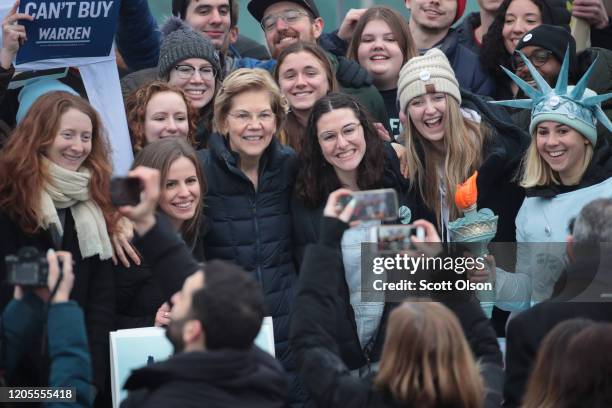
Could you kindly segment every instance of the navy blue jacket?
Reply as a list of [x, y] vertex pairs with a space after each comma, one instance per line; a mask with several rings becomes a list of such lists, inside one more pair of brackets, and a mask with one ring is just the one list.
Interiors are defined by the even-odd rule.
[[292, 149], [282, 145], [274, 138], [260, 160], [259, 180], [257, 190], [239, 167], [237, 154], [231, 151], [223, 136], [213, 133], [209, 140], [209, 150], [202, 150], [198, 152], [208, 184], [208, 191], [205, 197], [204, 213], [209, 222], [209, 230], [204, 239], [204, 255], [207, 260], [220, 259], [233, 261], [255, 276], [263, 288], [267, 307], [267, 313], [273, 317], [276, 348], [276, 355], [282, 362], [288, 359], [287, 346], [291, 303], [293, 299], [293, 287], [297, 277], [293, 256], [292, 225], [290, 211], [290, 204], [296, 171], [297, 159]]
[[481, 24], [480, 12], [473, 12], [464, 17], [460, 24], [456, 28], [454, 32], [457, 37], [460, 44], [466, 47], [478, 55], [480, 52], [480, 44], [476, 40], [474, 32]]
[[480, 63], [478, 54], [477, 54], [459, 42], [459, 38], [456, 32], [451, 30], [441, 43], [437, 44], [436, 47], [443, 51], [447, 57], [454, 71], [460, 87], [478, 95], [493, 96], [495, 91], [495, 86], [493, 80], [489, 77]]

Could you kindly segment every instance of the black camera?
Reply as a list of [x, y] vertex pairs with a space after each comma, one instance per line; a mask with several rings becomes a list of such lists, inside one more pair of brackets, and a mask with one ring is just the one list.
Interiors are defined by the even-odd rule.
[[16, 255], [7, 255], [5, 258], [7, 273], [7, 282], [11, 285], [17, 285], [29, 287], [47, 287], [48, 267], [46, 256], [43, 256], [37, 248], [27, 246], [20, 249]]

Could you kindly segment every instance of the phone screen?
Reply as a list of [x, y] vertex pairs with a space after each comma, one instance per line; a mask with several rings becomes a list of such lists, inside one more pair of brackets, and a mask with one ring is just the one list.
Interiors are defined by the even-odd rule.
[[111, 200], [114, 206], [118, 207], [127, 205], [136, 206], [140, 201], [141, 184], [139, 178], [129, 177], [118, 177], [112, 179], [110, 187], [111, 193]]
[[371, 220], [394, 220], [398, 218], [398, 207], [397, 194], [394, 189], [380, 189], [378, 190], [369, 190], [353, 192], [350, 196], [345, 196], [341, 198], [340, 202], [343, 207], [353, 198], [356, 200], [355, 209], [352, 216], [351, 221], [358, 220], [362, 221]]

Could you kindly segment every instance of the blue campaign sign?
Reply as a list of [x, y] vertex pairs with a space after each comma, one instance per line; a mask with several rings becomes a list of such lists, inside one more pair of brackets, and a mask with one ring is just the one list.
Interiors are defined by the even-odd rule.
[[97, 0], [93, 1], [77, 0], [60, 1], [54, 0], [22, 0], [19, 7], [19, 12], [29, 14], [35, 19], [31, 22], [23, 20], [19, 22], [25, 26], [28, 40], [20, 47], [16, 60], [17, 64], [49, 59], [85, 57], [100, 57], [109, 55], [116, 28], [120, 4], [120, 0]]

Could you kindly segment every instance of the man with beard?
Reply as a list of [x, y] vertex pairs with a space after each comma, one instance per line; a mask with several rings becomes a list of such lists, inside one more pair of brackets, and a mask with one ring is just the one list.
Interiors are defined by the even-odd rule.
[[[314, 0], [251, 0], [247, 6], [250, 13], [260, 24], [264, 32], [268, 49], [273, 59], [277, 58], [283, 49], [296, 42], [318, 43], [323, 33], [324, 21], [319, 12]], [[348, 59], [343, 56], [338, 56], [326, 51], [330, 63], [343, 92], [353, 95], [362, 103], [377, 122], [384, 124], [385, 128], [390, 132], [388, 117], [382, 97], [378, 91], [372, 84], [372, 80], [368, 73], [356, 62]], [[273, 70], [276, 64], [275, 60], [268, 61], [264, 66], [258, 65], [257, 61], [245, 58], [239, 62], [239, 66], [251, 68], [258, 67]]]
[[134, 244], [151, 263], [154, 274], [167, 294], [180, 287], [171, 297], [172, 309], [168, 316], [171, 321], [166, 333], [175, 348], [175, 354], [166, 361], [155, 363], [134, 371], [126, 382], [125, 387], [129, 392], [128, 398], [120, 405], [124, 408], [141, 407], [151, 408], [212, 406], [217, 407], [282, 407], [286, 405], [287, 387], [284, 370], [273, 357], [252, 344], [260, 329], [264, 314], [264, 298], [257, 282], [236, 265], [221, 261], [213, 261], [201, 267], [196, 264], [186, 246], [173, 230], [167, 219], [154, 216], [160, 192], [160, 176], [157, 170], [139, 167], [129, 174], [139, 178], [143, 187], [139, 205], [121, 207], [120, 212], [133, 221], [138, 237]]
[[[543, 24], [526, 33], [518, 43], [512, 61], [512, 66], [515, 74], [532, 86], [537, 87], [518, 51], [524, 54], [551, 87], [555, 86], [557, 79], [566, 50], [569, 52], [570, 73], [568, 82], [573, 85], [582, 77], [593, 62], [597, 59], [595, 70], [586, 86], [600, 95], [612, 92], [612, 51], [596, 47], [589, 48], [577, 55], [575, 41], [567, 27]], [[518, 126], [526, 130], [530, 127], [531, 114], [530, 110], [520, 110], [512, 115], [513, 119]], [[598, 139], [602, 136], [612, 142], [612, 136], [603, 125], [598, 124]], [[608, 118], [612, 119], [612, 101], [607, 101], [602, 107]], [[523, 93], [519, 92], [515, 98], [519, 99], [524, 98]]]

